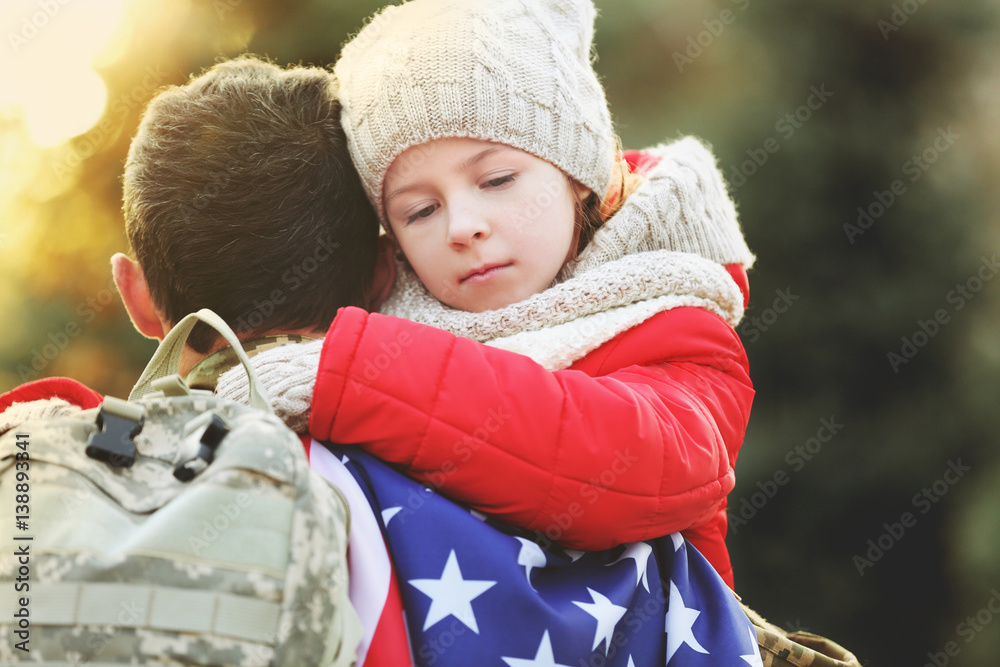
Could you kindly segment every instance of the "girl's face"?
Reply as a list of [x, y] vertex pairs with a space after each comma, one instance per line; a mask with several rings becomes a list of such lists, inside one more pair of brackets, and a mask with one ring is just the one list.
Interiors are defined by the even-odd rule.
[[576, 238], [577, 202], [589, 192], [585, 187], [572, 184], [559, 168], [526, 152], [505, 145], [469, 138], [444, 138], [411, 147], [394, 160], [385, 177], [382, 201], [392, 233], [419, 278], [436, 298], [453, 308], [473, 312], [497, 309], [522, 300], [547, 288], [570, 257]]

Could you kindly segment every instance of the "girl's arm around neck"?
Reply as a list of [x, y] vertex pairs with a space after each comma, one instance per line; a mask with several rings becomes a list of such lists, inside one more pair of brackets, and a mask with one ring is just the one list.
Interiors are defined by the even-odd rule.
[[461, 338], [444, 331], [405, 320], [352, 309], [341, 310], [327, 336], [313, 400], [310, 430], [317, 439], [357, 445], [453, 498], [570, 547], [593, 550], [656, 537], [710, 521], [734, 485], [733, 467], [745, 430], [753, 394], [744, 351], [734, 331], [717, 316], [697, 308], [680, 308], [660, 314], [610, 341], [568, 370], [548, 371], [526, 357]]

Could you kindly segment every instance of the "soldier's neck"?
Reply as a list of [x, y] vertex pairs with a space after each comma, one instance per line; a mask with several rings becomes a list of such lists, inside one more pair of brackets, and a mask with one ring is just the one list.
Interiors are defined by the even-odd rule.
[[[213, 353], [229, 346], [225, 340], [219, 337], [206, 354], [201, 353], [186, 345], [182, 350], [178, 373], [184, 378], [198, 362]], [[268, 336], [285, 335], [298, 335], [310, 337], [325, 337], [326, 329], [316, 327], [306, 327], [295, 329], [279, 329], [262, 332], [255, 332], [238, 337], [242, 341]]]

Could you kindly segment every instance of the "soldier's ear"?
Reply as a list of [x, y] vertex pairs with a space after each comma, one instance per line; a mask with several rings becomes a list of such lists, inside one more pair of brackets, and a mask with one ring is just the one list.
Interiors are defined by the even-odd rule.
[[153, 303], [144, 274], [138, 263], [121, 253], [116, 253], [111, 259], [113, 277], [126, 309], [135, 328], [146, 337], [162, 340], [170, 327]]

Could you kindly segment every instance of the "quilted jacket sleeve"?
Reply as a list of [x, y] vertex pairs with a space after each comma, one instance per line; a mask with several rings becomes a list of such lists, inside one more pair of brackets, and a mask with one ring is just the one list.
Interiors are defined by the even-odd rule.
[[594, 550], [655, 537], [708, 522], [734, 486], [733, 464], [744, 435], [752, 394], [745, 353], [734, 331], [717, 316], [693, 307], [664, 312], [613, 339], [570, 369], [551, 372], [521, 355], [483, 345], [431, 327], [350, 307], [339, 312], [326, 338], [314, 396], [310, 430], [315, 438], [359, 445], [377, 457], [403, 467], [408, 474], [445, 491], [451, 497], [573, 548]]

